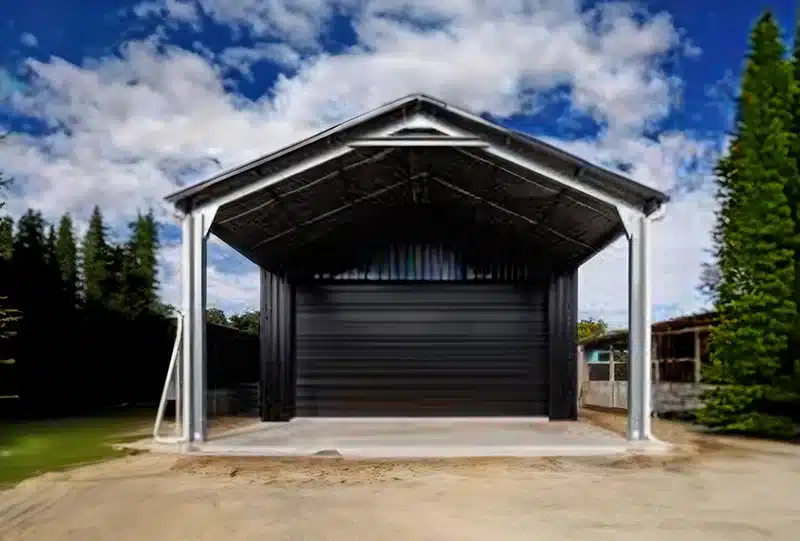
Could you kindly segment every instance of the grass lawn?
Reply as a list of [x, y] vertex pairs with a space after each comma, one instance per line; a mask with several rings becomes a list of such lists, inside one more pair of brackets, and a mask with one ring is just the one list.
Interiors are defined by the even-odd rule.
[[112, 449], [111, 444], [147, 437], [155, 416], [153, 412], [136, 411], [103, 416], [49, 420], [0, 423], [0, 489], [12, 486], [26, 478], [47, 472], [125, 455], [126, 451]]

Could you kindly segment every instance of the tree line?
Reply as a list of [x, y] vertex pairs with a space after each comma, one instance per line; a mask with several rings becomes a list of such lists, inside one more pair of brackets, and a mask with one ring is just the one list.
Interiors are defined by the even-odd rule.
[[166, 314], [169, 309], [158, 300], [157, 251], [159, 247], [157, 225], [152, 212], [138, 215], [130, 225], [130, 237], [121, 243], [112, 243], [108, 238], [107, 230], [100, 208], [95, 206], [90, 219], [88, 229], [79, 247], [77, 242], [72, 219], [69, 214], [63, 215], [57, 225], [48, 223], [39, 211], [30, 209], [15, 222], [10, 216], [0, 218], [0, 269], [3, 273], [2, 285], [9, 291], [4, 292], [11, 306], [22, 313], [21, 322], [36, 317], [39, 312], [73, 310], [81, 308], [107, 310], [133, 317], [146, 313]]
[[[129, 225], [127, 237], [116, 241], [112, 239], [100, 208], [94, 207], [84, 236], [78, 238], [71, 215], [65, 214], [55, 223], [49, 223], [39, 211], [31, 209], [15, 220], [7, 216], [0, 219], [0, 357], [0, 397], [16, 396], [14, 414], [28, 416], [54, 416], [90, 412], [125, 403], [152, 403], [160, 395], [175, 335], [174, 319], [170, 318], [172, 308], [160, 301], [157, 256], [160, 246], [158, 225], [153, 212], [139, 213]], [[247, 345], [235, 344], [241, 333], [210, 328], [208, 345], [213, 351], [209, 359], [210, 378], [229, 383], [239, 377], [234, 364], [223, 359], [232, 352], [257, 367], [252, 350], [258, 339], [245, 339]], [[246, 314], [225, 318], [225, 325], [257, 334], [259, 321], [257, 316]], [[10, 403], [8, 399], [0, 399], [0, 406]], [[247, 366], [241, 372], [249, 374]]]
[[711, 365], [703, 375], [704, 381], [721, 384], [706, 397], [705, 406], [698, 414], [698, 420], [709, 427], [731, 431], [793, 436], [800, 418], [800, 242], [800, 39], [795, 39], [795, 51], [790, 55], [781, 37], [781, 28], [772, 13], [766, 12], [755, 24], [750, 37], [749, 51], [736, 104], [737, 112], [729, 149], [716, 167], [718, 207], [716, 225], [713, 232], [714, 262], [702, 271], [701, 288], [711, 296], [720, 315], [720, 324], [712, 332]]
[[159, 301], [157, 273], [158, 230], [153, 213], [139, 214], [131, 224], [128, 238], [120, 242], [111, 242], [100, 208], [95, 207], [85, 235], [79, 241], [70, 215], [66, 214], [56, 223], [48, 223], [39, 211], [31, 209], [15, 220], [7, 216], [0, 219], [0, 292], [4, 340], [0, 340], [0, 358], [6, 360], [0, 368], [0, 396], [16, 396], [17, 413], [34, 416], [54, 416], [94, 410], [155, 395], [163, 380], [172, 333], [166, 316], [170, 308]]
[[226, 315], [224, 311], [215, 307], [207, 309], [207, 322], [213, 324], [231, 327], [240, 331], [257, 335], [259, 333], [260, 321], [260, 312], [257, 310], [249, 310], [238, 314]]

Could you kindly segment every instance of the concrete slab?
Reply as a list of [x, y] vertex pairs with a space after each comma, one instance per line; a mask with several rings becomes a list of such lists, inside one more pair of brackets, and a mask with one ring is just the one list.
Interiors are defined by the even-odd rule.
[[663, 452], [669, 449], [659, 442], [638, 443], [634, 446], [618, 435], [585, 422], [550, 422], [540, 419], [495, 418], [421, 419], [300, 419], [285, 423], [260, 423], [215, 437], [212, 441], [193, 445], [190, 450], [192, 454], [234, 456], [337, 456], [356, 459], [428, 458], [505, 456], [510, 457], [616, 455], [631, 453]]

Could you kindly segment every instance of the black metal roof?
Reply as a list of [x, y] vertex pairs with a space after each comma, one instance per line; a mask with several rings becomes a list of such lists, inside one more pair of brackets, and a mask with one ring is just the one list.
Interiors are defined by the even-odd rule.
[[[490, 151], [486, 147], [501, 148], [569, 178], [580, 177], [580, 183], [649, 214], [669, 199], [665, 194], [564, 152], [540, 140], [504, 128], [472, 114], [425, 95], [416, 94], [388, 104], [287, 147], [167, 196], [167, 200], [183, 211], [219, 201], [211, 232], [265, 269], [283, 265], [309, 254], [342, 249], [342, 244], [366, 231], [395, 231], [407, 219], [433, 223], [454, 242], [491, 244], [493, 238], [524, 254], [528, 263], [544, 262], [564, 266], [577, 266], [625, 232], [616, 208], [609, 202], [590, 196]], [[345, 144], [353, 150], [237, 199], [230, 195], [271, 175], [284, 173], [303, 160], [313, 159]], [[365, 137], [417, 115], [434, 120], [470, 137], [452, 137], [406, 129], [381, 138]]]
[[[662, 192], [635, 181], [625, 176], [566, 152], [535, 137], [489, 122], [477, 115], [422, 93], [415, 93], [388, 103], [361, 115], [342, 122], [305, 139], [296, 142], [264, 156], [214, 175], [208, 179], [169, 194], [165, 200], [182, 208], [187, 201], [242, 174], [266, 165], [314, 143], [332, 137], [345, 138], [345, 132], [367, 122], [383, 117], [397, 116], [396, 113], [415, 109], [439, 116], [449, 115], [459, 117], [469, 125], [472, 130], [493, 132], [497, 135], [508, 137], [521, 144], [530, 146], [533, 150], [583, 171], [582, 180], [589, 182], [616, 195], [622, 194], [653, 202], [645, 209], [650, 212], [669, 200], [669, 196]], [[222, 189], [213, 193], [219, 196], [226, 191]], [[239, 187], [238, 183], [230, 183], [234, 189]]]

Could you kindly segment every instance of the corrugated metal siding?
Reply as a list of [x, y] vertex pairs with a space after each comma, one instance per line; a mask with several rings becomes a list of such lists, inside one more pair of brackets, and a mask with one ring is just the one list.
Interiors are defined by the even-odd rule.
[[260, 328], [261, 350], [261, 374], [262, 391], [261, 419], [267, 421], [285, 421], [294, 417], [295, 380], [294, 328], [295, 320], [294, 287], [284, 278], [263, 270], [261, 270], [261, 323]]
[[550, 418], [554, 420], [575, 420], [578, 414], [577, 403], [578, 375], [577, 356], [578, 291], [577, 269], [551, 276], [548, 299], [548, 323], [550, 366], [550, 404], [549, 408]]
[[298, 286], [296, 298], [297, 416], [322, 416], [545, 415], [548, 411], [548, 336], [546, 310], [546, 287], [493, 284], [420, 283], [414, 284], [342, 284]]
[[314, 276], [318, 280], [353, 280], [386, 281], [411, 280], [418, 281], [478, 281], [482, 280], [501, 281], [520, 281], [533, 279], [537, 274], [537, 269], [534, 265], [517, 263], [510, 260], [498, 261], [484, 265], [469, 265], [461, 255], [453, 252], [441, 245], [423, 244], [392, 244], [373, 254], [367, 254], [365, 265], [338, 274], [320, 273]]

